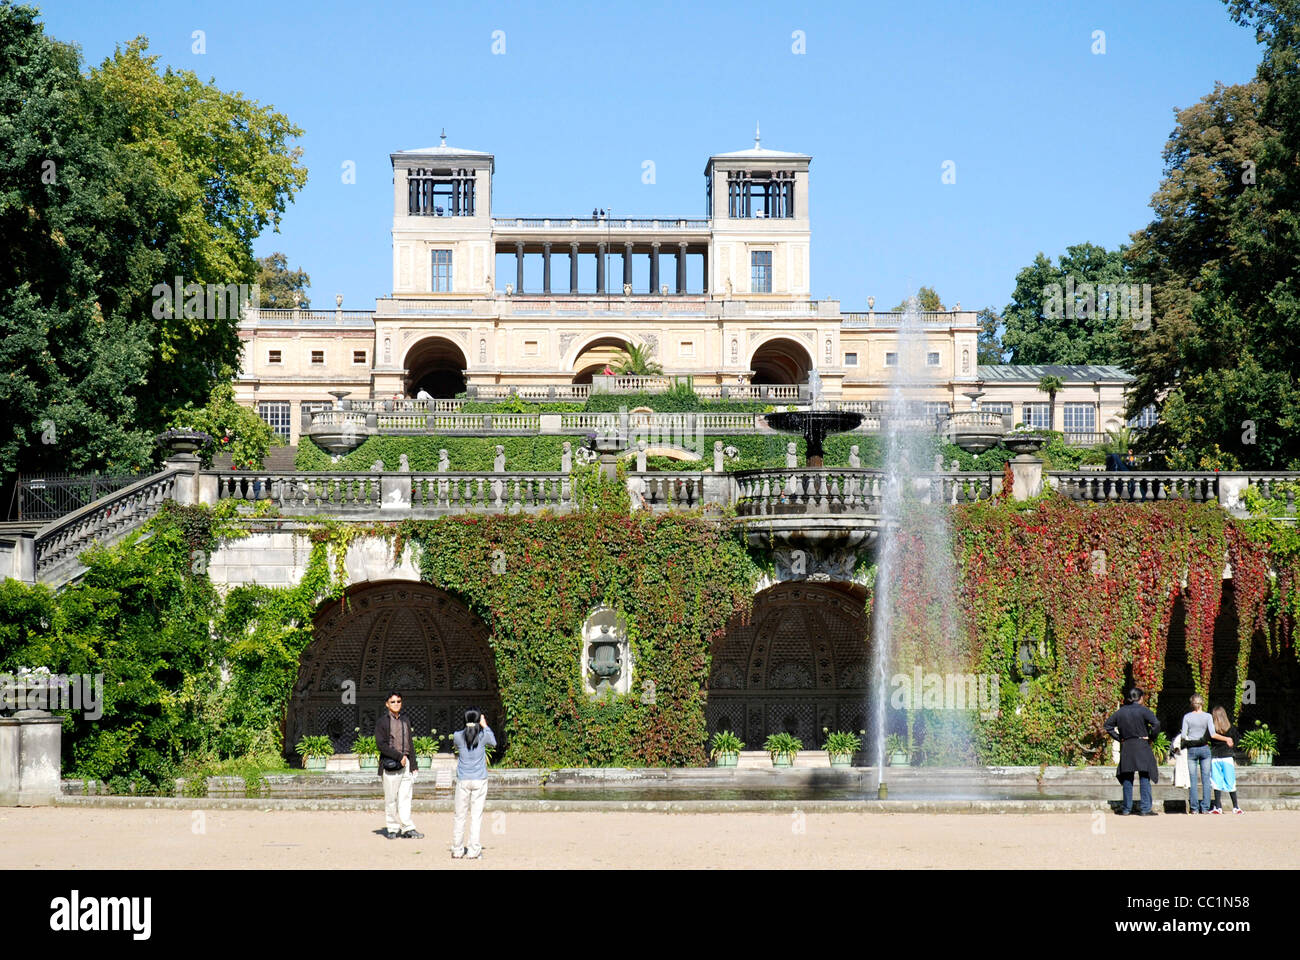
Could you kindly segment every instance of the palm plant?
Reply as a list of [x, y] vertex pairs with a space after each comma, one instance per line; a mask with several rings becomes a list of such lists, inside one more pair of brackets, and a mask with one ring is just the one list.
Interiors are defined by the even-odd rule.
[[663, 371], [662, 366], [653, 360], [649, 347], [633, 344], [623, 350], [617, 361], [618, 365], [616, 371], [618, 375], [627, 376], [653, 376], [662, 375]]
[[1130, 427], [1124, 426], [1112, 431], [1107, 431], [1107, 441], [1100, 447], [1104, 453], [1126, 456], [1133, 448], [1134, 434]]
[[1048, 394], [1049, 398], [1049, 430], [1055, 430], [1055, 401], [1057, 393], [1064, 388], [1064, 381], [1060, 376], [1048, 375], [1040, 378], [1037, 386], [1039, 390]]

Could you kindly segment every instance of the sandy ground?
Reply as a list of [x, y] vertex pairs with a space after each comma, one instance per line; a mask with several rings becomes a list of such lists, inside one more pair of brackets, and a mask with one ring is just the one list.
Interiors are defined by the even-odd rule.
[[1134, 851], [1140, 848], [1143, 869], [1186, 869], [1188, 848], [1219, 868], [1295, 868], [1300, 866], [1300, 813], [1286, 811], [1220, 816], [1163, 815], [1149, 819], [1097, 813], [1002, 815], [965, 814], [779, 813], [668, 814], [636, 812], [485, 813], [483, 823], [484, 858], [476, 862], [450, 859], [451, 814], [417, 813], [414, 823], [428, 836], [423, 840], [388, 840], [374, 832], [382, 827], [382, 814], [357, 812], [83, 809], [53, 808], [0, 808], [0, 868], [392, 868], [395, 858], [409, 866], [435, 869], [552, 868], [1111, 868], [1131, 865]]

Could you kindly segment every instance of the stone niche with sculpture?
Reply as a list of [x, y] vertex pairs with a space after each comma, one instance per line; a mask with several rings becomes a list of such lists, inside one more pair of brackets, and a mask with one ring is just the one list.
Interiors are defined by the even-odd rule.
[[582, 626], [581, 668], [586, 692], [593, 697], [601, 697], [610, 693], [627, 694], [632, 688], [633, 660], [625, 621], [615, 610], [603, 605], [594, 609]]

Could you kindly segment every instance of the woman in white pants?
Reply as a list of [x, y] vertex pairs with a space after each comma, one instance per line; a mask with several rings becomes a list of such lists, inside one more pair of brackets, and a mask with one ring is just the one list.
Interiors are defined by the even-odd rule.
[[[452, 857], [457, 858], [477, 858], [481, 856], [480, 834], [482, 812], [486, 798], [487, 783], [486, 748], [496, 746], [496, 740], [485, 718], [477, 710], [471, 709], [465, 713], [465, 728], [452, 735], [458, 756], [454, 804], [454, 831]], [[467, 812], [470, 817], [468, 846], [462, 846]]]

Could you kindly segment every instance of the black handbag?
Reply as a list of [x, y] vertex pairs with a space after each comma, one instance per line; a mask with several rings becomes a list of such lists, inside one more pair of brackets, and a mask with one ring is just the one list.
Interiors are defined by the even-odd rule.
[[381, 757], [382, 769], [386, 771], [395, 771], [401, 769], [401, 765], [400, 761], [386, 756]]

